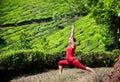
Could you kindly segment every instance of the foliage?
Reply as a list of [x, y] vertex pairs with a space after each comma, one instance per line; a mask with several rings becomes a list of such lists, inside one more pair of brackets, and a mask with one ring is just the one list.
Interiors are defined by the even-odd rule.
[[54, 12], [52, 17], [54, 21], [55, 22], [59, 22], [57, 21], [61, 20], [61, 17], [59, 12]]
[[99, 0], [86, 0], [88, 7], [89, 5], [89, 7], [91, 11], [93, 7], [94, 8], [97, 4]]
[[[95, 21], [101, 22], [105, 22], [109, 23], [113, 21], [115, 16], [116, 18], [118, 16], [118, 12], [120, 4], [119, 5], [120, 1], [114, 0], [99, 0], [98, 4], [97, 5], [94, 9], [93, 11], [93, 15], [97, 20]], [[117, 6], [116, 7], [116, 5], [117, 5]], [[98, 21], [98, 19], [99, 19], [99, 20]]]
[[[24, 21], [28, 21], [31, 20], [47, 18], [52, 17], [54, 11], [55, 13], [56, 11], [60, 13], [62, 15], [71, 14], [71, 12], [74, 12], [74, 14], [80, 12], [78, 11], [83, 12], [87, 9], [84, 5], [85, 5], [85, 3], [81, 2], [85, 0], [80, 1], [82, 0], [77, 1], [73, 0], [68, 0], [68, 2], [62, 0], [58, 1], [60, 0], [51, 1], [53, 0], [45, 0], [47, 1], [41, 0], [37, 0], [39, 1], [34, 0], [30, 1], [32, 0], [25, 0], [27, 1], [20, 0], [14, 1], [16, 0], [8, 0], [10, 1], [3, 0], [2, 2], [1, 0], [0, 10], [1, 8], [0, 12], [4, 12], [2, 13], [0, 13], [1, 17], [0, 19], [1, 25], [12, 24], [17, 24]], [[69, 8], [67, 7], [72, 6]], [[73, 2], [73, 4], [70, 3]], [[29, 3], [30, 2], [32, 3]], [[68, 10], [69, 9], [71, 10]]]
[[7, 45], [6, 41], [1, 37], [0, 38], [0, 48], [1, 48]]
[[113, 38], [113, 42], [114, 44], [113, 45], [117, 47], [115, 48], [120, 48], [118, 45], [119, 45], [119, 40], [118, 42], [120, 33], [117, 33], [117, 32], [120, 28], [118, 27], [120, 27], [119, 23], [120, 23], [119, 11], [120, 5], [120, 1], [118, 0], [99, 0], [99, 1], [96, 7], [94, 8], [92, 14], [93, 12], [93, 17], [95, 18], [98, 23], [102, 23], [106, 24], [110, 27], [109, 30], [111, 31], [111, 35]]
[[[75, 37], [77, 40], [76, 45], [77, 43], [77, 51], [87, 52], [96, 51], [103, 51], [107, 50], [106, 45], [111, 45], [111, 37], [107, 35], [110, 34], [108, 30], [108, 27], [105, 25], [100, 25], [102, 24], [97, 25], [94, 19], [90, 17], [92, 16], [90, 15], [87, 16], [80, 19], [75, 22], [74, 21], [75, 29]], [[49, 50], [53, 52], [54, 51], [59, 51], [64, 49], [65, 51], [65, 47], [66, 49], [68, 43], [68, 39], [66, 38], [69, 38], [70, 28], [72, 26], [67, 26], [69, 27], [66, 27], [58, 32], [54, 33], [56, 34], [51, 34], [51, 36], [48, 36], [49, 41], [50, 39], [49, 43], [53, 49]], [[54, 48], [56, 47], [57, 49]], [[54, 38], [55, 37], [57, 38]]]
[[[109, 66], [112, 66], [114, 63], [115, 58], [120, 54], [118, 54], [116, 55], [112, 53], [104, 52], [91, 52], [93, 53], [89, 53], [82, 55], [81, 56], [81, 61], [85, 63], [87, 66], [98, 67], [102, 67], [107, 66], [105, 67]], [[86, 59], [87, 58], [89, 59]]]
[[[1, 30], [6, 31], [1, 34], [1, 35], [5, 40], [8, 44], [8, 46], [2, 48], [1, 51], [6, 51], [16, 49], [23, 49], [23, 47], [26, 47], [27, 50], [27, 44], [30, 45], [28, 49], [32, 48], [35, 49], [39, 49], [42, 51], [44, 50], [48, 52], [46, 53], [53, 52], [65, 51], [66, 48], [68, 44], [68, 40], [70, 33], [70, 29], [71, 25], [69, 25], [65, 27], [62, 29], [55, 29], [56, 25], [56, 21], [55, 24], [52, 20], [52, 22], [37, 24], [24, 25], [22, 26], [8, 28], [4, 28]], [[106, 45], [107, 46], [111, 45], [111, 36], [108, 35], [110, 34], [107, 26], [106, 25], [98, 24], [97, 26], [97, 24], [93, 18], [91, 18], [91, 15], [88, 15], [80, 19], [75, 22], [74, 21], [75, 27], [75, 36], [77, 40], [76, 45], [77, 43], [77, 49], [76, 51], [88, 52], [93, 51], [99, 51], [112, 50], [112, 48], [107, 49]], [[25, 34], [25, 41], [21, 41], [19, 37], [20, 37], [22, 32], [26, 33]], [[64, 23], [68, 21], [61, 21], [63, 20], [59, 21], [63, 24]], [[46, 42], [45, 42], [41, 40], [45, 40], [46, 38]], [[44, 46], [46, 45], [47, 47]], [[44, 49], [42, 48], [45, 47]]]
[[32, 47], [30, 43], [30, 39], [29, 39], [27, 34], [24, 33], [26, 32], [22, 32], [20, 38], [20, 42], [18, 42], [22, 45], [20, 45], [22, 49], [31, 49]]
[[58, 68], [58, 61], [63, 60], [61, 59], [65, 59], [65, 52], [63, 51], [64, 52], [59, 52], [55, 53], [47, 54], [46, 55], [45, 68], [49, 69], [50, 68], [54, 69], [57, 68]]
[[42, 62], [44, 61], [44, 57], [43, 53], [42, 53], [39, 51], [34, 51], [30, 50], [26, 51], [27, 50], [23, 50], [21, 51], [12, 51], [8, 54], [2, 55], [0, 57], [0, 70], [11, 70], [12, 72], [12, 70], [16, 71], [20, 70], [19, 71], [21, 70], [21, 72], [27, 72], [35, 68], [35, 69], [38, 68], [40, 69], [38, 70], [44, 70], [42, 69], [43, 65]]
[[56, 27], [59, 28], [59, 23], [61, 22], [59, 22], [62, 18], [59, 12], [54, 12], [52, 18], [55, 23], [56, 23]]
[[[33, 20], [36, 19], [47, 18], [51, 17], [54, 19], [53, 20], [49, 22], [45, 22], [41, 23], [35, 22], [33, 24], [29, 24], [20, 26], [14, 26], [7, 28], [7, 27], [0, 29], [2, 30], [1, 37], [5, 39], [5, 40], [8, 45], [2, 48], [0, 51], [6, 51], [18, 49], [31, 49], [31, 48], [35, 49], [39, 49], [42, 51], [46, 49], [46, 50], [50, 50], [47, 52], [54, 52], [65, 51], [65, 47], [66, 48], [68, 43], [67, 38], [69, 38], [70, 28], [71, 24], [74, 23], [75, 25], [76, 33], [75, 31], [75, 36], [77, 39], [77, 44], [76, 42], [77, 46], [78, 44], [77, 51], [87, 52], [94, 51], [100, 51], [111, 50], [115, 49], [111, 47], [113, 40], [112, 42], [112, 38], [110, 35], [109, 29], [107, 25], [103, 24], [97, 24], [96, 22], [90, 14], [80, 19], [78, 18], [77, 22], [74, 17], [75, 16], [79, 13], [81, 14], [90, 12], [91, 9], [89, 8], [92, 8], [97, 5], [98, 5], [97, 2], [99, 1], [91, 0], [93, 1], [87, 0], [77, 0], [79, 1], [73, 0], [69, 0], [65, 1], [61, 0], [57, 0], [53, 2], [52, 0], [47, 0], [46, 2], [42, 0], [40, 1], [42, 2], [34, 6], [33, 4], [40, 2], [38, 1], [34, 1], [30, 3], [27, 3], [27, 0], [25, 1], [20, 1], [18, 4], [18, 1], [13, 1], [15, 2], [9, 1], [5, 3], [7, 4], [4, 4], [4, 1], [2, 2], [0, 7], [4, 9], [0, 10], [4, 12], [2, 15], [2, 19], [6, 20], [10, 18], [9, 17], [21, 19], [21, 23], [23, 21]], [[17, 17], [19, 15], [15, 15], [9, 16], [9, 12], [8, 14], [3, 14], [9, 11], [7, 10], [10, 6], [10, 10], [11, 14], [14, 12], [14, 8], [16, 8], [16, 12], [20, 11], [19, 12], [19, 14], [22, 10], [25, 12], [21, 13], [23, 18]], [[21, 39], [18, 37], [22, 36], [21, 33], [24, 31], [25, 35], [24, 40], [23, 42], [21, 37]], [[42, 41], [42, 37], [44, 36], [47, 41], [47, 43]], [[44, 48], [43, 47], [48, 44], [49, 44], [48, 47]], [[8, 3], [12, 3], [11, 6], [7, 5]], [[61, 29], [55, 29], [55, 27], [59, 28], [63, 28]], [[67, 15], [71, 17], [66, 18]], [[27, 4], [23, 6], [24, 2], [25, 4]], [[15, 22], [13, 23], [19, 23], [17, 22], [19, 21]], [[35, 17], [33, 16], [37, 16], [37, 18]], [[70, 21], [72, 22], [68, 22], [68, 20]], [[56, 9], [56, 7], [57, 8], [57, 12]], [[39, 8], [40, 10], [40, 11], [38, 10]], [[3, 21], [2, 24], [4, 24]], [[48, 5], [49, 2], [49, 7]], [[5, 23], [8, 24], [10, 23]], [[38, 15], [39, 13], [39, 17]]]
[[29, 34], [25, 34], [27, 33], [24, 31], [22, 33], [21, 31], [18, 41], [13, 45], [13, 49], [17, 50], [24, 49], [32, 49], [32, 45], [30, 41], [31, 39], [30, 37], [29, 39]]
[[49, 41], [44, 37], [42, 37], [40, 41], [41, 48], [40, 46], [40, 48], [42, 52], [47, 53], [47, 52], [49, 48], [49, 43], [48, 45]]

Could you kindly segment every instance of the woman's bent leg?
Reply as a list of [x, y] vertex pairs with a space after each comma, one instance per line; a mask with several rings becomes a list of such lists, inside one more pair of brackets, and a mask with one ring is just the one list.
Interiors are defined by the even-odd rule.
[[63, 70], [63, 66], [58, 66], [59, 68], [59, 74], [62, 74]]
[[63, 66], [68, 66], [69, 64], [70, 63], [66, 60], [61, 60], [58, 62], [59, 72], [61, 75], [63, 71]]

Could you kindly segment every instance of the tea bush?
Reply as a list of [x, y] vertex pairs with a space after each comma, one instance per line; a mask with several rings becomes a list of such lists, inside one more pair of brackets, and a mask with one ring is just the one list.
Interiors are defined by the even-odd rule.
[[[37, 70], [42, 71], [46, 69], [53, 69], [57, 68], [58, 64], [58, 61], [62, 59], [65, 59], [65, 53], [64, 51], [62, 52], [53, 53], [49, 54], [45, 54], [42, 52], [38, 50], [21, 50], [19, 51], [13, 51], [9, 52], [9, 54], [0, 55], [0, 71], [4, 71], [6, 72], [11, 71], [14, 73], [12, 74], [17, 73], [24, 73], [35, 71]], [[115, 58], [116, 58], [120, 55], [120, 51], [118, 50], [116, 50], [112, 52], [94, 52], [86, 53], [76, 52], [76, 56], [80, 61], [82, 63], [87, 66], [94, 67], [111, 66], [115, 63], [114, 62]]]
[[89, 52], [85, 53], [80, 53], [82, 54], [77, 53], [77, 58], [83, 63], [88, 66], [93, 67], [102, 67], [113, 66], [114, 63], [116, 58], [120, 55], [120, 51], [118, 50], [116, 50], [112, 52], [91, 52], [87, 53]]
[[44, 70], [42, 69], [43, 65], [42, 62], [44, 62], [44, 56], [42, 52], [38, 51], [26, 50], [28, 51], [24, 50], [20, 50], [22, 51], [12, 51], [8, 54], [1, 55], [0, 58], [0, 70], [7, 70], [5, 71], [9, 70], [7, 71], [11, 70], [15, 70], [23, 72], [22, 71], [24, 72], [32, 70], [35, 68], [40, 68], [40, 70]]

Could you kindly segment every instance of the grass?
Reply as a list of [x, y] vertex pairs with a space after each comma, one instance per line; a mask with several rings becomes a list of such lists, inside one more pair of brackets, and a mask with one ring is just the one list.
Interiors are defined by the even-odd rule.
[[[18, 77], [11, 80], [10, 82], [99, 82], [97, 81], [96, 81], [95, 76], [90, 74], [89, 72], [79, 69], [73, 68], [72, 69], [68, 68], [67, 69], [65, 68], [62, 75], [60, 75], [58, 74], [58, 70], [50, 70], [47, 72], [40, 73], [29, 75], [18, 76]], [[98, 80], [110, 71], [111, 68], [107, 68], [103, 67], [104, 68], [94, 68], [95, 72], [96, 71], [98, 78], [97, 80]]]

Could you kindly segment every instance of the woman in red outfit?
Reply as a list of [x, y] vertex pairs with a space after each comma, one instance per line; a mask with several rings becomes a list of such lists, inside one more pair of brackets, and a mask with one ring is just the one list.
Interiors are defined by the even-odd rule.
[[60, 74], [62, 74], [63, 68], [63, 66], [70, 66], [70, 65], [81, 69], [89, 71], [93, 73], [95, 73], [95, 71], [89, 67], [87, 67], [80, 63], [78, 59], [75, 58], [74, 53], [74, 52], [76, 48], [75, 42], [76, 40], [74, 37], [74, 26], [72, 26], [72, 30], [71, 35], [69, 39], [69, 45], [67, 49], [66, 56], [66, 60], [60, 60], [58, 63], [59, 70]]

